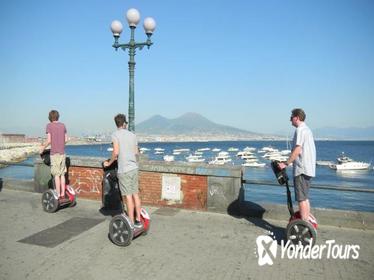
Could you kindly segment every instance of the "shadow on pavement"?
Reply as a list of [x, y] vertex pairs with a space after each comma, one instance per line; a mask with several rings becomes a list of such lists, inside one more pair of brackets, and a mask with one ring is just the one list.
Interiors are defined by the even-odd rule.
[[280, 246], [282, 240], [286, 240], [285, 228], [274, 225], [263, 219], [263, 216], [266, 211], [267, 210], [260, 205], [250, 201], [244, 201], [244, 190], [245, 189], [241, 188], [238, 199], [232, 202], [227, 209], [227, 212], [229, 215], [239, 219], [243, 218], [254, 225], [263, 229], [267, 232], [272, 232], [273, 234], [268, 233], [268, 235], [275, 239]]

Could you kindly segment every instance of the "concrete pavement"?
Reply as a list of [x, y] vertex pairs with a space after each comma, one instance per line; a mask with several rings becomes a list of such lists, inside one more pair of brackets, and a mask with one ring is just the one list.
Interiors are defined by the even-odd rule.
[[[374, 272], [374, 248], [373, 243], [374, 231], [323, 226], [319, 227], [317, 244], [325, 244], [326, 240], [334, 239], [337, 244], [344, 245], [348, 244], [360, 246], [358, 259], [344, 259], [336, 260], [323, 255], [321, 259], [313, 260], [281, 258], [281, 246], [279, 246], [272, 265], [259, 266], [258, 259], [259, 252], [256, 243], [257, 237], [273, 232], [277, 239], [281, 240], [286, 221], [280, 220], [267, 220], [238, 218], [223, 214], [189, 211], [166, 208], [146, 208], [150, 211], [152, 222], [149, 234], [135, 239], [129, 247], [117, 247], [108, 240], [108, 228], [111, 217], [100, 213], [100, 202], [80, 199], [76, 207], [63, 209], [53, 214], [44, 213], [40, 202], [42, 194], [4, 189], [0, 193], [0, 279], [161, 279], [320, 279], [371, 279]], [[52, 238], [48, 233], [65, 234], [71, 237], [49, 247], [20, 242], [26, 238], [32, 243], [33, 237]], [[82, 222], [81, 226], [69, 229], [69, 222], [72, 226], [75, 221]]]

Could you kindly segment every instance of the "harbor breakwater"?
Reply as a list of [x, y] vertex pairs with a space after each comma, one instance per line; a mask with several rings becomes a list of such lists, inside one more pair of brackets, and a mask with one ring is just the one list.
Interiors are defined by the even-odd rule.
[[[9, 162], [13, 163], [20, 162], [25, 160], [32, 155], [36, 154], [39, 152], [40, 148], [40, 143], [7, 143], [5, 144], [1, 144], [0, 149], [0, 162]], [[0, 164], [0, 167], [4, 167], [5, 165]]]

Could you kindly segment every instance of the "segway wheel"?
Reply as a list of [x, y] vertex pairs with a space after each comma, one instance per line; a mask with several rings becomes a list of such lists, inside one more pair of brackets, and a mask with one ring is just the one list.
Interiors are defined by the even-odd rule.
[[58, 208], [58, 201], [55, 197], [53, 193], [49, 190], [47, 191], [45, 191], [42, 196], [42, 205], [45, 212], [51, 213], [55, 212]]
[[295, 220], [294, 220], [289, 223], [286, 230], [287, 238], [289, 240], [294, 244], [296, 245], [300, 243], [304, 246], [309, 245], [311, 242], [312, 247], [315, 244], [317, 236], [317, 232], [313, 226], [309, 223], [303, 220], [299, 219]]
[[110, 223], [109, 228], [109, 233], [111, 241], [115, 244], [119, 246], [129, 246], [133, 238], [133, 231], [130, 226], [130, 225], [126, 219], [121, 215], [116, 215], [118, 216], [113, 217]]

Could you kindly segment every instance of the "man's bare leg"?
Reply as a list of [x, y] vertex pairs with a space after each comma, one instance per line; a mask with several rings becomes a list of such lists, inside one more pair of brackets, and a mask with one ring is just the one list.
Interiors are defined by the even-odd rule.
[[300, 214], [302, 219], [306, 221], [309, 221], [310, 209], [310, 204], [308, 198], [307, 200], [301, 201], [299, 203], [299, 208]]
[[65, 176], [63, 175], [61, 176], [60, 177], [61, 187], [60, 191], [61, 189], [61, 196], [64, 197], [65, 197], [65, 185], [66, 187], [65, 183], [66, 185], [65, 180]]
[[127, 208], [127, 213], [132, 223], [134, 224], [134, 206], [133, 195], [127, 195], [125, 196]]
[[139, 221], [141, 220], [140, 215], [141, 207], [141, 203], [138, 193], [137, 193], [133, 194], [133, 195], [135, 206], [135, 208], [136, 220]]
[[54, 176], [55, 185], [56, 191], [60, 199], [61, 195], [61, 183], [60, 176], [56, 175], [57, 176]]

